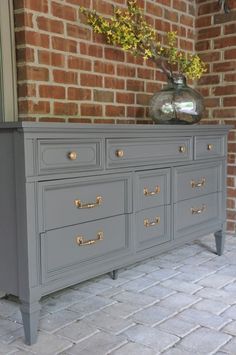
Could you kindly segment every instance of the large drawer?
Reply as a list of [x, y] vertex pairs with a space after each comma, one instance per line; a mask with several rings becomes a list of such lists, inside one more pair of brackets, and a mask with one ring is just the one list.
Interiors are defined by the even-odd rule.
[[113, 175], [107, 176], [102, 176], [95, 178], [85, 178], [69, 179], [50, 182], [44, 182], [40, 183], [40, 206], [39, 211], [41, 214], [43, 231], [93, 220], [121, 214], [132, 212], [132, 199], [131, 178], [131, 174], [122, 174], [122, 176]]
[[130, 215], [122, 215], [77, 225], [49, 231], [45, 233], [41, 234], [41, 253], [43, 270], [42, 271], [42, 279], [43, 283], [51, 280], [65, 277], [65, 273], [78, 272], [82, 272], [82, 268], [88, 266], [90, 269], [94, 267], [92, 263], [99, 262], [107, 262], [111, 259], [121, 257], [130, 253], [130, 239], [131, 235], [129, 218], [130, 220]]
[[137, 192], [134, 196], [135, 200], [136, 210], [141, 210], [170, 203], [170, 169], [158, 169], [154, 170], [150, 170], [143, 172], [136, 172], [137, 180]]
[[195, 139], [195, 159], [204, 159], [222, 157], [226, 155], [225, 138], [224, 136], [210, 136], [202, 137], [196, 136]]
[[192, 141], [192, 137], [188, 137], [168, 139], [155, 139], [148, 137], [145, 139], [133, 139], [135, 138], [127, 139], [107, 139], [106, 143], [107, 153], [107, 167], [112, 168], [119, 167], [149, 165], [166, 162], [189, 161], [193, 159]]
[[171, 240], [170, 229], [170, 206], [160, 206], [136, 213], [136, 246], [137, 250], [143, 250], [165, 242]]
[[80, 139], [59, 139], [61, 140], [53, 139], [39, 139], [38, 142], [38, 173], [42, 175], [46, 174], [67, 173], [78, 171], [98, 170], [102, 168], [103, 163], [102, 158], [101, 140], [95, 139], [82, 140]]
[[211, 193], [220, 191], [222, 188], [222, 162], [215, 162], [217, 163], [200, 164], [188, 166], [178, 167], [174, 168], [174, 200], [175, 202], [187, 199], [192, 198]]
[[222, 205], [222, 193], [214, 193], [212, 194], [206, 195], [196, 198], [179, 202], [174, 205], [174, 218], [175, 238], [181, 237], [194, 231], [200, 230], [205, 228], [209, 225], [219, 222], [222, 215], [221, 211], [225, 208]]

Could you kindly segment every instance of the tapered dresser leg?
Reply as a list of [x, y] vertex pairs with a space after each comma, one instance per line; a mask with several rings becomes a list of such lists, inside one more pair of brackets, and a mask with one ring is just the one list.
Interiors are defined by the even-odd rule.
[[118, 278], [118, 270], [114, 270], [111, 272], [111, 276], [113, 280], [117, 280]]
[[39, 302], [32, 303], [28, 303], [23, 301], [21, 304], [20, 309], [21, 311], [24, 328], [25, 336], [25, 343], [28, 345], [33, 345], [37, 340], [37, 335], [39, 323], [39, 319], [40, 311], [41, 307]]
[[216, 246], [216, 250], [218, 255], [221, 256], [223, 254], [225, 241], [225, 231], [223, 230], [219, 230], [221, 231], [218, 231], [214, 233]]

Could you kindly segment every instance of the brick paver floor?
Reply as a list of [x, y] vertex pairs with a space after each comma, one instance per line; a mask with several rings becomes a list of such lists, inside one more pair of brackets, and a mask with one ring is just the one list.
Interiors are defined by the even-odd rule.
[[193, 243], [189, 243], [172, 251], [147, 260], [120, 271], [118, 280], [112, 280], [109, 275], [105, 275], [53, 294], [43, 299], [39, 331], [38, 342], [31, 347], [24, 345], [22, 323], [17, 300], [10, 296], [6, 299], [0, 299], [0, 355], [14, 354], [19, 355], [28, 354], [52, 355], [56, 354], [67, 355], [103, 355], [107, 354], [118, 355], [194, 355], [215, 354], [220, 355], [227, 354], [236, 355], [236, 237], [228, 236], [224, 256], [218, 257], [215, 253], [214, 237], [211, 235]]

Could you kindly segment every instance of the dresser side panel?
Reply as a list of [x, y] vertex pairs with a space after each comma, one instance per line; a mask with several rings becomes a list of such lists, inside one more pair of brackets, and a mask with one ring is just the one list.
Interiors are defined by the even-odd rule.
[[17, 253], [16, 230], [16, 212], [15, 189], [14, 166], [14, 143], [12, 131], [4, 131], [0, 131], [0, 164], [1, 168], [0, 173], [0, 291], [17, 295]]

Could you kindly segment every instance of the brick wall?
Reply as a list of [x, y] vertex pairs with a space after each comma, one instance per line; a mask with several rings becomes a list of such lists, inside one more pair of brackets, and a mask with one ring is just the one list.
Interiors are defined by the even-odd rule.
[[[126, 6], [127, 0], [14, 0], [17, 53], [18, 75], [19, 119], [60, 121], [121, 123], [148, 122], [147, 111], [146, 107], [150, 97], [155, 91], [160, 89], [162, 83], [165, 79], [164, 75], [150, 62], [144, 63], [142, 59], [134, 57], [113, 46], [108, 46], [100, 35], [94, 35], [90, 27], [85, 24], [85, 20], [78, 10], [80, 5], [93, 8], [105, 15], [112, 15], [114, 6]], [[188, 0], [139, 0], [139, 5], [143, 7], [147, 15], [148, 20], [161, 34], [169, 30], [177, 30], [179, 35], [179, 45], [184, 49], [193, 50], [194, 44], [193, 34], [195, 11], [192, 1]]]
[[219, 8], [216, 0], [197, 0], [197, 11], [196, 26], [197, 34], [196, 49], [201, 57], [208, 64], [208, 71], [202, 78], [199, 83], [199, 90], [204, 94], [206, 109], [205, 121], [211, 123], [220, 123], [232, 124], [235, 128], [230, 132], [228, 148], [228, 198], [227, 202], [228, 212], [228, 224], [227, 229], [232, 232], [236, 231], [236, 1], [232, 0], [228, 1], [231, 11], [229, 14], [224, 14]]

